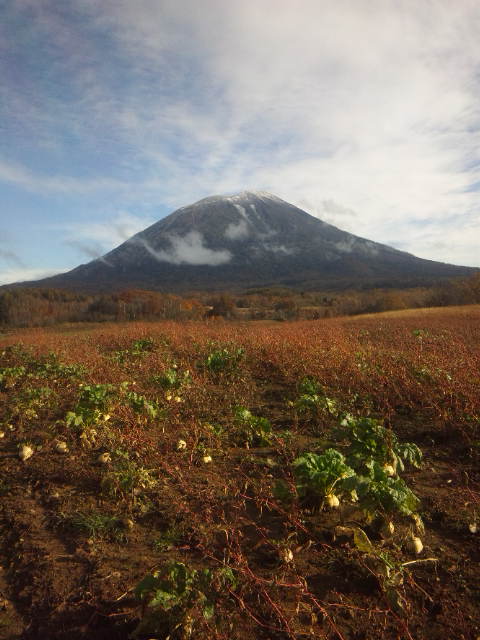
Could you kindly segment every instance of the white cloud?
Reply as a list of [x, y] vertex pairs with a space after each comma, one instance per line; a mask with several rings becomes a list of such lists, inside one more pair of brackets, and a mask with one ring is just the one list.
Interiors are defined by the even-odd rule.
[[351, 225], [355, 226], [356, 221], [351, 219], [357, 218], [357, 213], [351, 209], [340, 204], [333, 199], [323, 200], [316, 204], [304, 198], [297, 203], [301, 208], [318, 218], [328, 223], [345, 228], [345, 225]]
[[[478, 265], [478, 239], [480, 232], [480, 198], [469, 187], [480, 180], [480, 44], [480, 6], [477, 0], [437, 0], [430, 2], [383, 0], [272, 0], [235, 2], [170, 0], [152, 4], [149, 0], [84, 0], [85, 24], [109, 36], [109, 55], [86, 30], [61, 22], [60, 12], [49, 10], [49, 2], [32, 4], [37, 32], [47, 35], [79, 101], [43, 94], [44, 110], [34, 91], [13, 94], [9, 114], [24, 113], [29, 134], [35, 130], [45, 150], [49, 144], [62, 145], [58, 122], [72, 133], [80, 149], [102, 159], [99, 176], [87, 178], [51, 171], [40, 174], [18, 163], [0, 163], [0, 179], [40, 193], [112, 194], [115, 201], [134, 208], [136, 202], [165, 203], [174, 208], [215, 193], [228, 193], [248, 188], [265, 189], [349, 231], [383, 243], [394, 237], [405, 249], [426, 257]], [[93, 225], [93, 237], [108, 245], [101, 227]], [[446, 236], [456, 241], [442, 247], [436, 239]]]
[[173, 264], [202, 265], [206, 265], [215, 266], [227, 263], [231, 260], [231, 253], [227, 250], [213, 250], [205, 246], [203, 235], [196, 231], [191, 231], [182, 237], [177, 235], [169, 235], [169, 240], [172, 247], [168, 250], [155, 250], [141, 237], [135, 238], [135, 241], [142, 245], [155, 259]]
[[[222, 99], [209, 102], [207, 111], [194, 102], [172, 102], [156, 123], [139, 110], [136, 132], [149, 130], [155, 142], [165, 124], [177, 133], [185, 153], [206, 159], [200, 171], [188, 165], [178, 166], [167, 173], [167, 190], [177, 198], [177, 183], [192, 185], [181, 194], [187, 199], [252, 186], [265, 188], [295, 203], [307, 199], [339, 224], [340, 209], [358, 212], [357, 219], [345, 220], [349, 229], [381, 241], [395, 220], [417, 221], [428, 218], [444, 229], [453, 211], [467, 211], [479, 198], [465, 189], [479, 178], [479, 132], [478, 85], [480, 8], [476, 2], [399, 3], [378, 1], [369, 4], [368, 12], [363, 2], [302, 2], [301, 11], [296, 3], [278, 1], [231, 3], [209, 2], [199, 10], [168, 2], [153, 12], [150, 4], [120, 2], [108, 8], [109, 19], [122, 43], [137, 55], [162, 66], [171, 38], [199, 57], [206, 77]], [[459, 251], [456, 262], [479, 261], [475, 253]], [[412, 226], [406, 226], [403, 237], [414, 247]]]
[[280, 245], [266, 242], [262, 244], [264, 249], [273, 253], [287, 255], [293, 255], [296, 251], [292, 248], [287, 247], [284, 245]]
[[249, 230], [250, 220], [243, 206], [236, 203], [234, 203], [234, 207], [240, 215], [240, 219], [235, 223], [230, 223], [227, 227], [225, 231], [225, 237], [232, 240], [237, 240], [246, 238], [249, 234]]
[[97, 258], [152, 224], [155, 220], [124, 211], [119, 211], [115, 217], [101, 221], [89, 221], [80, 223], [76, 222], [64, 224], [57, 228], [64, 234], [64, 241], [90, 258]]
[[0, 181], [17, 185], [28, 191], [36, 193], [81, 193], [83, 194], [102, 190], [121, 189], [126, 188], [119, 181], [108, 178], [92, 179], [84, 179], [58, 175], [52, 176], [39, 174], [31, 171], [20, 165], [0, 160]]
[[225, 237], [231, 240], [237, 240], [246, 238], [249, 234], [248, 224], [247, 224], [246, 220], [241, 219], [236, 223], [230, 223], [227, 227], [225, 231]]

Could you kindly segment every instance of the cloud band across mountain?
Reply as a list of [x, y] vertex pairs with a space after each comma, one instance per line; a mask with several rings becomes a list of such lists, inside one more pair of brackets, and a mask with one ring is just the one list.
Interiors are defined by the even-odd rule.
[[172, 248], [156, 250], [151, 245], [146, 239], [140, 236], [136, 236], [132, 241], [137, 243], [144, 247], [150, 255], [160, 262], [165, 262], [176, 265], [186, 264], [199, 266], [202, 265], [217, 266], [230, 262], [232, 257], [231, 252], [225, 249], [219, 250], [213, 250], [205, 246], [205, 240], [202, 234], [198, 231], [192, 230], [183, 236], [177, 235], [169, 235], [168, 238]]

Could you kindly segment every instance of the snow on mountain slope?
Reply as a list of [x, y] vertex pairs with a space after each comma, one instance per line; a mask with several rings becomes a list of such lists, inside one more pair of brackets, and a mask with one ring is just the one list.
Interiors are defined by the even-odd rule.
[[67, 273], [33, 283], [38, 286], [58, 286], [89, 290], [107, 290], [134, 287], [169, 291], [222, 289], [280, 285], [314, 288], [396, 284], [401, 286], [472, 273], [471, 269], [420, 259], [412, 255], [343, 231], [266, 192], [244, 191], [238, 194], [208, 197], [177, 210], [131, 238], [100, 258]]

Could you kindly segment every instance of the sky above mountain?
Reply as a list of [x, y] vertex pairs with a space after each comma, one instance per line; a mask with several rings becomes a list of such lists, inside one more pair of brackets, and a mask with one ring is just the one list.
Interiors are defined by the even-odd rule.
[[54, 0], [5, 0], [0, 11], [0, 283], [38, 277], [74, 267], [108, 251], [128, 237], [181, 206], [210, 195], [247, 189], [268, 191], [345, 230], [435, 260], [479, 267], [480, 219], [480, 4], [475, 0], [404, 0], [245, 0], [241, 2], [174, 0], [79, 0], [65, 3]]

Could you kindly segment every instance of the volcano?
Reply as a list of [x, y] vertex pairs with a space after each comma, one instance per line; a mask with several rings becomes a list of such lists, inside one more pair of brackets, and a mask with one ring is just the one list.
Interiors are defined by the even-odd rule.
[[282, 286], [309, 289], [331, 289], [368, 287], [428, 285], [442, 279], [472, 274], [474, 269], [427, 260], [343, 231], [268, 193], [247, 191], [233, 195], [208, 197], [176, 211], [135, 235], [105, 255], [70, 271], [28, 285], [63, 288], [96, 292], [135, 288], [172, 292], [235, 290], [256, 287]]

